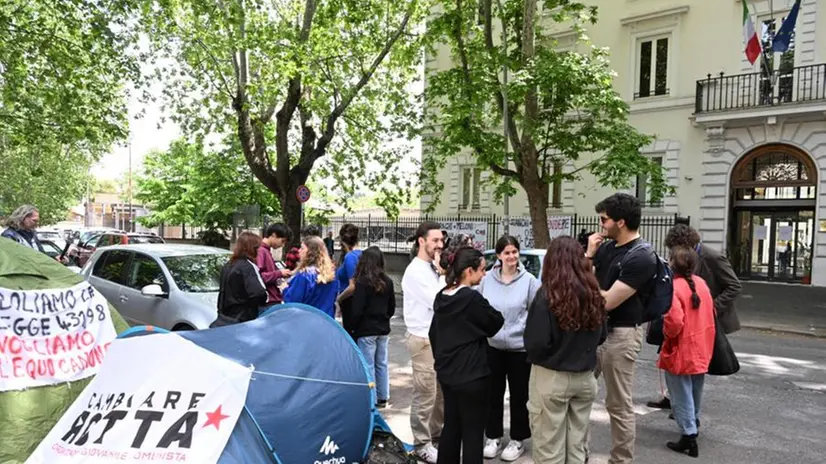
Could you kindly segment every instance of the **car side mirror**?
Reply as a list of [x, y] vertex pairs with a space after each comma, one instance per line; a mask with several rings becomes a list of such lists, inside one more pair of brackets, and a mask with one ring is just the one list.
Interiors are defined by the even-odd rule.
[[167, 293], [163, 290], [161, 286], [157, 284], [152, 284], [144, 286], [141, 290], [141, 294], [145, 296], [160, 297], [166, 297]]

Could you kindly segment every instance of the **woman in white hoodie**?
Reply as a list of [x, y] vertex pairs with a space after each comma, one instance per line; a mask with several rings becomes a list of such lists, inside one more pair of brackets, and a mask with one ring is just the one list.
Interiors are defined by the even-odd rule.
[[[485, 458], [492, 459], [500, 455], [501, 460], [508, 462], [517, 460], [525, 451], [524, 440], [530, 438], [531, 432], [527, 408], [529, 379], [531, 367], [527, 360], [523, 339], [528, 310], [540, 285], [539, 281], [523, 267], [520, 261], [520, 245], [515, 237], [506, 235], [499, 239], [495, 247], [497, 262], [481, 281], [478, 290], [494, 308], [503, 314], [505, 323], [501, 330], [489, 340], [488, 361], [491, 372], [490, 405], [486, 429]], [[502, 448], [505, 385], [506, 379], [510, 390], [510, 442]]]

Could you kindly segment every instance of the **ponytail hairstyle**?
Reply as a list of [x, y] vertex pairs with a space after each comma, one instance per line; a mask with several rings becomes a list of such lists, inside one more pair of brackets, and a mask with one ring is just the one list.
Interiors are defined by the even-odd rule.
[[693, 271], [698, 261], [698, 256], [695, 250], [686, 246], [677, 246], [670, 249], [670, 265], [675, 276], [684, 278], [687, 282], [692, 293], [691, 297], [692, 309], [698, 309], [700, 305], [700, 298], [696, 291], [695, 283], [693, 279]]
[[456, 250], [451, 250], [447, 252], [443, 252], [440, 258], [440, 266], [444, 269], [446, 269], [445, 280], [447, 287], [453, 287], [458, 285], [465, 270], [469, 268], [476, 270], [479, 266], [484, 258], [482, 253], [474, 248], [470, 247], [462, 247]]

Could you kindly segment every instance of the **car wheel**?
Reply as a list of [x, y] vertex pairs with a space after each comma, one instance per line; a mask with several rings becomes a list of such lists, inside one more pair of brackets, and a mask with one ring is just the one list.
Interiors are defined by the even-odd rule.
[[172, 329], [172, 331], [184, 331], [195, 330], [194, 327], [184, 323], [182, 323], [175, 325]]

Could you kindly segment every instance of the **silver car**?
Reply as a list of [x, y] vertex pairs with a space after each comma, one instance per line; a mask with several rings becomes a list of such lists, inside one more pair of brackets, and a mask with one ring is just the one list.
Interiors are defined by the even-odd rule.
[[96, 250], [80, 273], [96, 289], [114, 304], [124, 318], [132, 325], [152, 325], [169, 330], [188, 330], [208, 328], [217, 316], [217, 301], [221, 269], [231, 256], [227, 250], [202, 246], [174, 244], [143, 244], [106, 247]]

